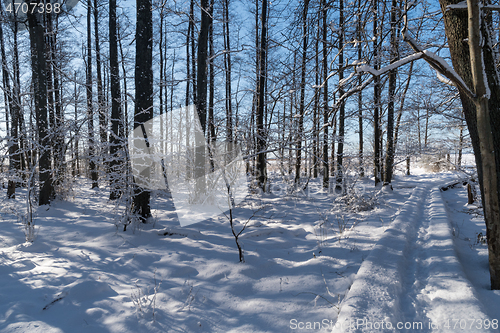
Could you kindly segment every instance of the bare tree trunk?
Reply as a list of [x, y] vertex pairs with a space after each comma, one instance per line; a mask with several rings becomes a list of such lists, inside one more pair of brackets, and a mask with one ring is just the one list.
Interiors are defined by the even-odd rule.
[[98, 0], [94, 0], [94, 6], [93, 10], [94, 20], [95, 47], [96, 53], [95, 60], [96, 58], [97, 86], [97, 91], [98, 103], [97, 108], [99, 120], [100, 149], [100, 158], [104, 159], [107, 154], [108, 150], [107, 141], [108, 141], [107, 134], [107, 117], [106, 112], [104, 91], [103, 87], [101, 55], [100, 48], [99, 29]]
[[[313, 157], [312, 164], [313, 162], [313, 178], [318, 178], [318, 166], [319, 144], [319, 122], [318, 118], [319, 112], [319, 107], [320, 89], [316, 89], [314, 96], [313, 119], [313, 126], [312, 130], [313, 140], [313, 149], [312, 153]], [[317, 34], [316, 32], [315, 49], [315, 86], [318, 87], [320, 83], [319, 80], [320, 76], [319, 69], [319, 51], [320, 29], [318, 24]]]
[[89, 166], [92, 183], [92, 188], [98, 187], [98, 174], [95, 162], [95, 152], [94, 129], [94, 118], [92, 98], [92, 55], [91, 32], [91, 25], [92, 5], [91, 0], [87, 0], [87, 52], [86, 75], [87, 108], [88, 126], [88, 144]]
[[[164, 97], [168, 96], [162, 91], [167, 90], [166, 85], [166, 78], [165, 65], [166, 59], [164, 49], [166, 49], [166, 45], [164, 45], [164, 24], [165, 8], [166, 2], [162, 2], [159, 17], [160, 15], [159, 32], [159, 63], [160, 67], [159, 88], [159, 102], [160, 126], [160, 131], [161, 149], [162, 156], [165, 156], [164, 143], [165, 138], [164, 134], [165, 130], [165, 126], [163, 114], [167, 112], [166, 109], [166, 97], [164, 102]], [[165, 162], [163, 158], [162, 161], [163, 172], [165, 175]]]
[[[339, 109], [339, 124], [338, 122], [339, 129], [337, 149], [336, 181], [336, 191], [342, 191], [343, 187], [343, 163], [344, 147], [345, 125], [345, 103], [341, 102]], [[339, 28], [340, 28], [338, 44], [339, 52], [338, 58], [339, 72], [339, 99], [344, 93], [342, 82], [344, 78], [344, 37], [345, 33], [344, 16], [344, 0], [339, 0]]]
[[262, 0], [261, 31], [260, 51], [259, 58], [260, 62], [259, 73], [259, 78], [257, 90], [258, 101], [257, 106], [256, 126], [257, 134], [257, 164], [256, 168], [258, 173], [258, 183], [260, 188], [264, 191], [266, 190], [267, 178], [266, 153], [264, 152], [266, 145], [264, 122], [265, 100], [265, 88], [267, 80], [266, 79], [267, 74], [266, 70], [267, 68], [266, 63], [267, 41], [267, 0]]
[[[380, 77], [376, 76], [374, 80], [374, 172], [375, 184], [376, 186], [382, 181], [381, 176], [381, 158], [380, 139], [381, 135], [380, 122], [381, 92], [381, 86]], [[378, 34], [379, 36], [378, 19], [378, 0], [373, 0], [373, 12], [374, 16], [373, 21], [373, 33], [374, 51], [373, 49], [374, 67], [376, 70], [380, 69], [379, 49]]]
[[[75, 131], [74, 155], [75, 160], [74, 161], [74, 176], [80, 176], [79, 147], [79, 136]], [[77, 73], [75, 70], [74, 75], [74, 118], [75, 124], [77, 123], [78, 119], [78, 100], [77, 79]]]
[[226, 76], [226, 94], [225, 98], [226, 104], [226, 141], [230, 146], [233, 141], [233, 114], [232, 105], [231, 74], [231, 65], [232, 67], [231, 58], [231, 46], [230, 41], [229, 18], [229, 0], [224, 0], [224, 50], [225, 48], [224, 57], [224, 64]]
[[397, 147], [399, 130], [403, 111], [405, 103], [405, 98], [410, 85], [410, 83], [412, 76], [414, 64], [414, 62], [411, 62], [410, 65], [408, 77], [404, 90], [401, 96], [401, 100], [396, 121], [394, 137], [394, 150], [396, 153]]
[[55, 165], [57, 178], [55, 180], [56, 184], [61, 184], [64, 176], [66, 167], [64, 149], [65, 142], [64, 141], [64, 135], [62, 131], [64, 124], [63, 103], [61, 97], [62, 95], [60, 77], [60, 59], [61, 55], [57, 52], [58, 47], [57, 35], [59, 30], [58, 19], [58, 15], [55, 15], [54, 19], [55, 27], [51, 40], [51, 47], [53, 76], [55, 117], [55, 133], [54, 137]]
[[196, 0], [191, 0], [190, 9], [190, 20], [191, 28], [190, 32], [191, 36], [190, 35], [191, 43], [191, 70], [192, 82], [193, 90], [192, 88], [193, 103], [196, 103], [197, 99], [197, 70], [196, 63], [197, 65], [196, 50], [195, 25], [194, 6]]
[[201, 126], [201, 132], [197, 130], [195, 132], [195, 168], [196, 192], [201, 198], [205, 192], [206, 181], [205, 176], [205, 162], [206, 158], [205, 153], [205, 140], [207, 116], [207, 74], [208, 68], [207, 63], [208, 37], [210, 25], [209, 6], [208, 0], [201, 0], [201, 25], [198, 38], [197, 59], [197, 86], [196, 107]]
[[335, 158], [336, 154], [335, 149], [335, 143], [337, 139], [337, 116], [335, 113], [332, 120], [333, 124], [331, 143], [331, 157], [330, 162], [331, 160], [330, 173], [331, 177], [335, 177], [335, 172], [336, 168], [335, 166], [336, 162]]
[[[9, 73], [7, 66], [7, 62], [5, 50], [3, 30], [3, 22], [0, 22], [0, 45], [2, 61], [2, 72], [6, 119], [7, 134], [9, 137], [8, 151], [9, 155], [9, 177], [7, 191], [7, 198], [14, 200], [17, 183], [17, 172], [19, 169], [19, 156], [18, 133], [18, 118], [13, 99], [13, 93], [10, 86]], [[11, 124], [9, 129], [9, 111], [10, 115]], [[4, 15], [2, 6], [0, 9], [2, 15]]]
[[[27, 14], [30, 39], [32, 74], [32, 78], [34, 85], [34, 96], [36, 119], [39, 141], [39, 178], [40, 184], [39, 201], [39, 205], [49, 204], [54, 196], [54, 190], [52, 182], [50, 154], [49, 148], [50, 142], [48, 133], [47, 104], [47, 92], [46, 69], [44, 30], [42, 19], [35, 11], [29, 10]], [[38, 2], [28, 4], [32, 8], [38, 5]]]
[[[129, 129], [128, 105], [128, 99], [127, 95], [126, 95], [128, 91], [127, 86], [127, 73], [125, 67], [125, 59], [119, 30], [118, 21], [117, 22], [117, 31], [118, 43], [120, 54], [121, 62], [121, 66], [123, 74], [123, 99], [122, 97], [123, 103], [123, 126], [122, 124], [123, 136], [126, 140], [128, 139]], [[125, 141], [125, 146], [129, 145]]]
[[460, 168], [461, 168], [462, 160], [463, 146], [464, 140], [463, 129], [463, 125], [460, 125], [459, 144], [458, 156], [457, 163], [457, 167]]
[[329, 121], [328, 116], [329, 111], [328, 106], [328, 58], [327, 45], [328, 47], [327, 38], [327, 28], [328, 30], [327, 19], [328, 9], [326, 0], [321, 0], [322, 16], [322, 23], [323, 47], [322, 61], [323, 75], [323, 157], [322, 155], [323, 163], [323, 187], [328, 189], [329, 185], [329, 171], [328, 136], [328, 125]]
[[[216, 139], [214, 119], [214, 107], [215, 91], [214, 82], [215, 78], [214, 67], [214, 53], [215, 55], [213, 40], [213, 10], [214, 0], [210, 0], [210, 18], [209, 41], [209, 94], [208, 117], [208, 125], [209, 129], [208, 133], [209, 139], [210, 167], [213, 172], [215, 169], [215, 165], [213, 155], [213, 149], [215, 146]], [[226, 84], [226, 92], [227, 90], [227, 82]], [[224, 38], [224, 45], [225, 43], [225, 36]], [[225, 129], [228, 131], [230, 129]]]
[[256, 76], [255, 83], [256, 88], [254, 94], [252, 104], [251, 125], [251, 149], [253, 153], [252, 163], [251, 170], [253, 176], [256, 176], [257, 162], [258, 156], [256, 155], [257, 149], [257, 119], [258, 97], [258, 88], [260, 77], [260, 52], [259, 29], [259, 0], [255, 0], [255, 61], [255, 72]]
[[[500, 205], [498, 187], [498, 178], [494, 139], [492, 132], [489, 101], [490, 95], [489, 90], [493, 87], [486, 87], [486, 82], [498, 89], [499, 83], [499, 77], [493, 62], [493, 73], [485, 71], [484, 65], [493, 59], [486, 58], [492, 54], [489, 31], [485, 28], [484, 17], [482, 17], [479, 2], [467, 0], [468, 9], [469, 27], [468, 31], [473, 90], [476, 96], [475, 103], [477, 115], [477, 126], [479, 135], [480, 149], [482, 160], [484, 208], [488, 242], [490, 277], [492, 289], [500, 289]], [[486, 42], [483, 50], [481, 44], [485, 38]], [[498, 103], [495, 110], [498, 111]], [[487, 52], [491, 54], [483, 54]]]
[[[359, 146], [358, 150], [359, 170], [359, 177], [365, 177], [364, 164], [364, 159], [363, 155], [364, 151], [363, 117], [363, 99], [362, 90], [358, 94], [358, 134]], [[358, 12], [356, 32], [357, 48], [357, 57], [358, 61], [362, 61], [362, 43], [360, 42], [362, 38], [362, 13]], [[361, 86], [362, 82], [362, 78], [360, 75], [358, 78], [358, 85]], [[358, 8], [361, 8], [361, 0], [358, 0]]]
[[[137, 0], [136, 43], [135, 89], [136, 93], [135, 101], [134, 120], [134, 129], [141, 126], [146, 143], [146, 145], [149, 149], [149, 140], [144, 125], [146, 123], [153, 118], [153, 78], [152, 59], [153, 37], [151, 4], [151, 0]], [[133, 201], [134, 209], [134, 213], [139, 214], [142, 222], [146, 222], [147, 218], [151, 217], [150, 202], [150, 193], [149, 189], [142, 187], [136, 183], [135, 191]], [[140, 174], [147, 179], [150, 172], [149, 167]]]
[[429, 108], [427, 105], [426, 110], [425, 126], [424, 139], [424, 148], [427, 148], [428, 143], [429, 131], [428, 133], [429, 123], [429, 116], [430, 118], [429, 112]]
[[302, 145], [304, 128], [305, 92], [305, 84], [307, 53], [308, 36], [307, 33], [307, 14], [308, 10], [309, 0], [304, 0], [303, 4], [302, 23], [302, 53], [301, 72], [300, 95], [297, 136], [296, 149], [295, 179], [296, 186], [300, 181], [301, 173]]
[[[460, 2], [456, 0], [440, 0], [441, 9], [444, 15], [445, 30], [447, 37], [453, 66], [464, 82], [470, 87], [477, 97], [472, 99], [465, 91], [460, 90], [460, 96], [475, 156], [485, 215], [489, 255], [490, 280], [492, 289], [500, 289], [500, 218], [498, 173], [500, 168], [500, 131], [492, 131], [492, 128], [499, 128], [500, 122], [499, 110], [500, 106], [500, 91], [499, 76], [495, 65], [497, 58], [496, 52], [492, 48], [492, 36], [490, 24], [485, 17], [481, 18], [479, 3], [467, 0], [468, 13], [463, 10], [448, 10], [447, 6]], [[467, 38], [468, 44], [464, 42]]]
[[[186, 82], [185, 101], [186, 123], [186, 149], [189, 154], [190, 150], [190, 144], [189, 139], [190, 135], [189, 118], [188, 112], [189, 112], [188, 108], [191, 102], [190, 97], [191, 94], [190, 91], [192, 81], [191, 72], [191, 62], [190, 58], [191, 54], [190, 52], [191, 40], [191, 31], [193, 28], [193, 14], [192, 12], [193, 0], [191, 2], [187, 34], [186, 35]], [[191, 163], [188, 162], [186, 166], [186, 177], [187, 179], [191, 178]]]
[[[384, 185], [392, 183], [395, 148], [394, 145], [394, 112], [395, 98], [397, 74], [397, 69], [394, 69], [389, 72], [389, 91], [388, 93], [389, 97], [387, 117], [388, 117], [387, 128], [387, 143], [384, 181]], [[398, 10], [397, 5], [397, 0], [392, 0], [391, 11], [391, 58], [390, 62], [393, 63], [398, 60], [398, 48], [397, 23], [397, 14]]]
[[119, 130], [122, 121], [121, 96], [119, 75], [118, 54], [117, 38], [116, 15], [116, 0], [109, 0], [109, 46], [110, 68], [111, 109], [111, 126], [110, 149], [111, 160], [110, 163], [110, 200], [114, 200], [119, 198], [122, 192], [118, 183], [120, 175], [120, 171], [123, 170], [123, 160], [120, 156], [119, 153], [123, 145], [123, 138]]

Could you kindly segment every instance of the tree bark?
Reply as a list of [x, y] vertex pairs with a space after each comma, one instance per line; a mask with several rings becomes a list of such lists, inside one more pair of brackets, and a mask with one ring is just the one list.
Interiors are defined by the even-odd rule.
[[225, 48], [224, 57], [224, 64], [226, 76], [225, 78], [226, 80], [226, 94], [225, 98], [226, 106], [226, 142], [230, 145], [233, 141], [233, 119], [232, 96], [232, 91], [231, 86], [232, 78], [231, 67], [232, 69], [231, 52], [230, 36], [229, 23], [229, 0], [224, 0], [224, 50]]
[[99, 28], [99, 22], [98, 1], [94, 0], [94, 6], [93, 10], [94, 20], [95, 47], [96, 53], [95, 60], [96, 58], [97, 86], [97, 93], [98, 103], [97, 108], [99, 120], [100, 151], [101, 158], [102, 160], [107, 153], [108, 146], [107, 145], [108, 138], [107, 137], [107, 120], [105, 102], [103, 85], [102, 70], [101, 53], [100, 49]]
[[[0, 22], [0, 48], [1, 52], [3, 88], [4, 94], [4, 100], [6, 116], [7, 135], [9, 136], [8, 150], [9, 156], [9, 177], [7, 191], [7, 199], [15, 199], [15, 194], [17, 182], [17, 172], [19, 169], [19, 164], [20, 160], [19, 156], [18, 133], [18, 118], [13, 99], [13, 93], [11, 90], [9, 75], [5, 50], [3, 30], [3, 22]], [[4, 15], [2, 6], [0, 9], [2, 16]], [[9, 112], [11, 123], [9, 128]]]
[[205, 167], [206, 160], [205, 151], [205, 140], [207, 117], [207, 84], [208, 60], [207, 56], [208, 44], [208, 37], [210, 25], [209, 4], [208, 0], [201, 0], [201, 24], [198, 38], [197, 59], [197, 67], [196, 106], [199, 119], [201, 126], [201, 132], [195, 129], [195, 168], [196, 190], [196, 194], [198, 198], [202, 198], [206, 190]]
[[265, 100], [265, 91], [267, 72], [266, 60], [267, 44], [267, 0], [262, 0], [261, 27], [261, 35], [259, 61], [259, 78], [257, 90], [257, 105], [256, 126], [257, 146], [256, 144], [257, 152], [257, 164], [256, 168], [258, 173], [257, 178], [259, 187], [264, 191], [266, 190], [267, 178], [266, 153], [264, 152], [266, 145], [264, 122]]
[[[364, 156], [363, 158], [364, 150], [364, 145], [363, 122], [363, 95], [361, 90], [358, 94], [358, 136], [359, 144], [358, 148], [359, 170], [359, 175], [361, 178], [365, 176], [364, 165]], [[357, 17], [356, 37], [357, 43], [357, 58], [360, 63], [362, 60], [362, 48], [363, 46], [361, 42], [362, 36], [362, 16], [361, 12], [358, 12]], [[363, 81], [362, 77], [360, 75], [358, 78], [358, 85], [361, 86]], [[361, 8], [361, 0], [358, 0], [358, 8]]]
[[[134, 129], [141, 126], [147, 147], [149, 148], [149, 140], [144, 125], [153, 118], [153, 80], [152, 57], [153, 40], [152, 21], [152, 5], [151, 0], [137, 0], [136, 46], [135, 81], [135, 88], [136, 94], [135, 99], [134, 122]], [[136, 184], [133, 202], [134, 206], [134, 213], [139, 214], [142, 222], [146, 222], [147, 218], [151, 217], [150, 202], [150, 190], [139, 185], [136, 179]], [[147, 179], [150, 175], [150, 171], [148, 166], [141, 175]]]
[[92, 55], [91, 32], [91, 25], [92, 5], [91, 0], [87, 0], [87, 52], [86, 75], [86, 83], [87, 105], [88, 129], [88, 144], [89, 166], [92, 183], [92, 188], [98, 187], [98, 175], [97, 168], [95, 162], [95, 150], [94, 127], [94, 118], [92, 96]]
[[[395, 98], [397, 74], [397, 69], [389, 70], [389, 89], [388, 93], [389, 97], [387, 117], [387, 143], [384, 180], [384, 185], [389, 185], [392, 181], [395, 150], [394, 143], [394, 112]], [[397, 15], [398, 9], [397, 0], [392, 0], [391, 11], [390, 18], [391, 16], [391, 58], [390, 62], [391, 64], [398, 60], [398, 47], [397, 24]]]
[[[345, 103], [343, 100], [339, 106], [338, 133], [337, 153], [336, 176], [336, 191], [343, 191], [343, 163], [344, 147], [345, 125]], [[339, 54], [338, 58], [339, 72], [339, 97], [343, 96], [344, 92], [342, 82], [344, 78], [344, 39], [345, 35], [344, 14], [344, 0], [339, 0], [339, 38], [338, 42]]]
[[[447, 5], [459, 3], [459, 0], [440, 0], [441, 9], [444, 15], [445, 31], [447, 36], [453, 67], [468, 87], [472, 87], [476, 97], [473, 99], [460, 89], [460, 96], [474, 152], [480, 185], [486, 224], [489, 255], [490, 280], [492, 289], [500, 289], [500, 224], [498, 182], [498, 175], [500, 163], [500, 133], [490, 129], [500, 127], [500, 113], [499, 76], [495, 65], [497, 57], [491, 46], [491, 30], [483, 16], [482, 20], [478, 3], [468, 0], [468, 11], [460, 10], [447, 10]], [[483, 39], [483, 47], [481, 47], [481, 34]], [[469, 43], [463, 43], [466, 39]]]
[[[215, 131], [214, 114], [215, 89], [214, 84], [215, 76], [214, 55], [215, 55], [213, 39], [213, 10], [214, 0], [210, 0], [210, 18], [209, 41], [209, 94], [208, 117], [208, 127], [209, 129], [208, 134], [209, 138], [210, 164], [211, 171], [215, 171], [215, 165], [213, 151], [215, 147], [216, 137]], [[224, 38], [224, 44], [226, 44], [225, 36]], [[227, 81], [226, 83], [226, 93], [227, 91]], [[229, 132], [229, 127], [225, 129]], [[224, 62], [226, 68], [226, 59]]]
[[109, 46], [110, 68], [111, 109], [111, 126], [110, 149], [111, 160], [110, 165], [110, 200], [114, 200], [119, 198], [122, 192], [119, 188], [118, 182], [120, 177], [120, 171], [123, 170], [123, 159], [119, 157], [119, 152], [123, 145], [123, 138], [119, 130], [122, 121], [121, 96], [119, 75], [117, 35], [116, 18], [116, 0], [109, 0]]
[[[381, 154], [380, 143], [381, 135], [380, 122], [381, 92], [381, 87], [380, 76], [375, 76], [374, 83], [374, 169], [375, 187], [382, 181], [381, 172]], [[379, 35], [378, 20], [378, 0], [373, 0], [373, 11], [374, 15], [373, 20], [373, 36], [374, 49], [373, 51], [374, 67], [375, 71], [380, 69], [379, 49], [380, 46], [378, 40]]]
[[328, 136], [329, 136], [328, 131], [329, 118], [328, 113], [329, 113], [328, 104], [328, 70], [327, 31], [328, 27], [327, 22], [328, 9], [326, 0], [321, 0], [322, 14], [322, 20], [323, 50], [322, 54], [323, 82], [323, 157], [322, 155], [323, 163], [323, 188], [329, 188], [329, 171]]
[[[49, 145], [50, 143], [48, 128], [47, 109], [47, 91], [46, 68], [44, 30], [41, 16], [34, 11], [29, 10], [27, 14], [30, 39], [32, 74], [32, 78], [34, 85], [34, 96], [36, 119], [39, 141], [39, 178], [40, 184], [39, 201], [39, 205], [49, 204], [54, 196], [54, 190], [52, 182], [52, 177]], [[39, 1], [28, 4], [31, 8], [38, 5]]]
[[301, 171], [302, 149], [303, 134], [304, 130], [305, 92], [306, 69], [307, 53], [308, 40], [307, 17], [309, 2], [309, 0], [304, 0], [303, 4], [302, 21], [302, 54], [301, 71], [300, 94], [297, 135], [296, 150], [295, 178], [296, 186], [300, 181]]

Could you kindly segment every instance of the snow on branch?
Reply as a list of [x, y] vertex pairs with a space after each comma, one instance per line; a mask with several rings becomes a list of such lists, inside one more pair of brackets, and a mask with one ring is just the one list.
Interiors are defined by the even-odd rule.
[[377, 70], [367, 65], [361, 65], [356, 67], [356, 71], [360, 72], [364, 72], [372, 74], [374, 76], [379, 76], [404, 65], [419, 59], [423, 57], [423, 53], [422, 52], [418, 52], [399, 60], [394, 62], [387, 66], [386, 66], [379, 70]]
[[456, 9], [467, 9], [467, 3], [466, 1], [462, 1], [456, 4], [452, 4], [447, 6], [446, 8], [447, 10]]
[[[467, 5], [467, 1], [462, 1], [456, 4], [447, 5], [446, 10], [460, 9], [458, 10], [467, 10], [468, 6]], [[492, 4], [486, 5], [482, 5], [480, 4], [481, 9], [486, 10], [496, 11], [500, 11], [500, 5], [490, 5]]]
[[445, 83], [451, 82], [462, 92], [472, 99], [476, 98], [475, 94], [471, 90], [465, 83], [463, 80], [447, 62], [446, 60], [434, 53], [428, 50], [423, 50], [413, 38], [409, 35], [408, 30], [408, 20], [407, 15], [408, 7], [403, 15], [404, 19], [404, 26], [401, 32], [404, 41], [408, 43], [412, 48], [416, 52], [422, 54], [422, 58], [434, 69], [442, 76], [437, 75], [441, 82], [445, 77], [448, 81], [444, 80]]

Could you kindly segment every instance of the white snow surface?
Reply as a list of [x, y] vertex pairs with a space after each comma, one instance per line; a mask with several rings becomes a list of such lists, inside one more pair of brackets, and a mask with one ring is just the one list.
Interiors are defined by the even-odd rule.
[[[160, 191], [152, 199], [154, 221], [144, 225], [130, 226], [126, 232], [114, 226], [124, 208], [107, 200], [108, 191], [104, 189], [89, 190], [89, 183], [82, 180], [75, 187], [69, 199], [38, 208], [36, 212], [37, 238], [33, 243], [25, 243], [22, 226], [17, 217], [24, 212], [25, 192], [19, 191], [16, 199], [0, 202], [0, 332], [332, 332], [481, 332], [498, 331], [500, 292], [489, 290], [487, 246], [477, 241], [485, 232], [478, 206], [466, 205], [466, 191], [461, 182], [443, 193], [438, 188], [464, 176], [456, 173], [422, 174], [414, 176], [397, 176], [393, 184], [394, 190], [373, 188], [370, 178], [358, 182], [377, 203], [371, 211], [352, 211], [343, 206], [339, 197], [322, 193], [314, 181], [309, 185], [316, 190], [300, 194], [273, 193], [246, 200], [235, 211], [238, 228], [254, 214], [241, 238], [246, 262], [240, 263], [228, 220], [224, 217], [184, 227], [179, 226], [171, 201]], [[422, 324], [422, 328], [403, 329], [380, 327], [382, 323]], [[368, 328], [369, 321], [379, 327]], [[359, 323], [358, 327], [341, 323]]]
[[470, 332], [491, 332], [499, 330], [487, 329], [485, 324], [497, 318], [490, 318], [485, 311], [485, 305], [479, 301], [475, 294], [474, 287], [467, 278], [455, 251], [449, 216], [438, 185], [444, 185], [442, 179], [415, 188], [392, 224], [384, 233], [360, 268], [346, 299], [343, 303], [338, 320], [333, 332], [382, 332], [399, 332], [403, 330], [435, 332], [456, 332], [461, 329]]

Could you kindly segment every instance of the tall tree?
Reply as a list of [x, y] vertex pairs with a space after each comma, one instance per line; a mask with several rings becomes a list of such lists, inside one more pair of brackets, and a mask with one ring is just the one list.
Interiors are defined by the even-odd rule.
[[[376, 75], [374, 81], [374, 151], [374, 171], [375, 185], [378, 185], [382, 181], [381, 174], [381, 149], [380, 145], [381, 133], [380, 117], [381, 109], [381, 83], [380, 76]], [[380, 46], [379, 42], [378, 9], [378, 0], [373, 0], [373, 45], [374, 43], [373, 52], [374, 66], [375, 70], [380, 70]]]
[[195, 151], [195, 174], [197, 195], [202, 196], [205, 192], [205, 141], [207, 110], [207, 77], [208, 65], [207, 61], [208, 37], [210, 27], [209, 4], [208, 0], [201, 0], [201, 24], [198, 38], [197, 59], [197, 84], [196, 88], [197, 92], [196, 97], [196, 107], [201, 126], [201, 131], [195, 131], [195, 140], [196, 144]]
[[262, 0], [261, 27], [261, 34], [259, 58], [259, 77], [257, 89], [257, 111], [256, 115], [257, 159], [256, 167], [258, 175], [258, 185], [264, 192], [266, 189], [267, 177], [266, 154], [264, 150], [266, 145], [264, 121], [265, 101], [265, 90], [267, 74], [266, 58], [267, 46], [267, 0]]
[[225, 98], [226, 104], [226, 140], [229, 144], [233, 142], [233, 114], [232, 101], [231, 78], [232, 74], [231, 70], [232, 66], [231, 55], [230, 32], [229, 27], [229, 0], [224, 0], [224, 7], [223, 11], [224, 15], [224, 66], [226, 75], [225, 79], [226, 83], [225, 86], [226, 94]]
[[[214, 116], [215, 87], [215, 73], [214, 58], [215, 54], [214, 45], [214, 39], [213, 12], [214, 0], [210, 0], [210, 12], [209, 10], [210, 18], [209, 41], [209, 92], [208, 115], [208, 131], [210, 155], [210, 167], [213, 172], [215, 168], [213, 152], [213, 148], [215, 147], [216, 138]], [[225, 36], [224, 39], [225, 42]]]
[[328, 97], [328, 51], [327, 32], [328, 27], [327, 23], [328, 7], [326, 0], [321, 0], [322, 14], [322, 31], [323, 51], [322, 57], [323, 79], [323, 187], [328, 189], [329, 185], [329, 168], [328, 145], [328, 130], [329, 120]]
[[[314, 95], [313, 120], [313, 126], [312, 130], [313, 134], [313, 150], [312, 154], [313, 160], [313, 178], [318, 178], [318, 165], [319, 143], [319, 121], [318, 117], [319, 113], [319, 105], [320, 91], [318, 88]], [[321, 28], [320, 30], [319, 20], [318, 23], [318, 28], [316, 32], [315, 45], [314, 57], [315, 61], [315, 68], [314, 72], [315, 76], [315, 87], [319, 87], [320, 74], [319, 67], [320, 66], [319, 59], [319, 44]]]
[[45, 48], [43, 17], [34, 10], [40, 1], [29, 3], [30, 9], [27, 14], [31, 53], [32, 80], [34, 85], [34, 97], [36, 118], [36, 122], [38, 131], [39, 157], [39, 179], [40, 183], [39, 200], [39, 205], [49, 204], [54, 196], [54, 189], [52, 181], [52, 177], [50, 155], [50, 144], [47, 111], [47, 90]]
[[87, 106], [88, 128], [88, 144], [89, 166], [92, 183], [92, 188], [98, 187], [98, 176], [97, 167], [95, 161], [95, 150], [94, 127], [93, 97], [92, 78], [92, 51], [91, 28], [92, 4], [91, 0], [87, 0], [87, 49], [86, 72], [86, 84]]
[[296, 150], [297, 155], [295, 169], [295, 182], [298, 186], [300, 180], [301, 172], [301, 158], [303, 137], [304, 127], [305, 95], [306, 71], [307, 52], [308, 40], [307, 17], [309, 2], [309, 0], [304, 0], [303, 4], [302, 21], [302, 54], [301, 71], [300, 94], [297, 135]]
[[481, 10], [479, 2], [467, 0], [467, 11], [460, 9], [451, 9], [449, 5], [458, 4], [459, 0], [439, 0], [443, 14], [446, 34], [454, 69], [460, 75], [461, 81], [454, 80], [460, 91], [460, 97], [474, 152], [480, 185], [484, 211], [488, 244], [490, 279], [492, 289], [500, 290], [500, 194], [498, 190], [500, 186], [498, 175], [500, 171], [500, 133], [491, 129], [500, 127], [500, 78], [496, 67], [497, 57], [494, 50], [492, 40], [493, 36], [491, 21]]
[[[384, 184], [390, 184], [392, 181], [395, 150], [394, 143], [394, 117], [395, 95], [396, 91], [397, 69], [391, 69], [389, 73], [388, 109], [387, 114], [388, 121], [387, 122], [387, 143], [385, 167]], [[397, 21], [398, 5], [397, 0], [392, 0], [390, 19], [391, 19], [390, 26], [391, 31], [390, 36], [390, 51], [391, 57], [390, 62], [391, 64], [398, 60], [398, 46]]]
[[[343, 176], [343, 162], [344, 148], [345, 126], [345, 100], [343, 100], [340, 105], [339, 109], [338, 128], [337, 160], [336, 171], [336, 190], [342, 190]], [[338, 44], [339, 52], [338, 56], [339, 74], [339, 97], [344, 94], [343, 82], [344, 78], [344, 45], [345, 33], [344, 10], [344, 0], [339, 0], [339, 31]]]
[[116, 6], [116, 0], [109, 0], [109, 46], [110, 68], [111, 109], [111, 125], [110, 148], [111, 161], [110, 164], [110, 189], [110, 199], [113, 200], [119, 198], [121, 192], [118, 185], [119, 173], [122, 168], [123, 162], [119, 155], [119, 151], [123, 144], [123, 137], [119, 130], [122, 120], [121, 97], [118, 60], [118, 52]]
[[99, 120], [99, 130], [101, 154], [101, 158], [107, 154], [107, 122], [104, 89], [103, 85], [102, 70], [101, 54], [99, 32], [99, 19], [98, 0], [94, 0], [93, 13], [94, 17], [94, 21], [95, 47], [96, 53], [95, 60], [96, 58], [97, 90], [97, 96], [98, 100], [97, 109]]
[[[145, 124], [153, 118], [153, 80], [152, 57], [153, 40], [152, 17], [152, 5], [151, 0], [137, 0], [136, 40], [135, 82], [134, 130], [138, 127], [142, 129], [143, 138], [135, 138], [135, 140], [145, 140], [149, 149], [149, 141], [148, 134], [145, 128]], [[142, 185], [145, 183], [141, 180], [139, 185], [137, 178], [133, 201], [134, 213], [140, 215], [141, 222], [145, 222], [151, 216], [150, 201], [150, 191]], [[151, 171], [148, 166], [141, 172], [141, 176], [148, 179]]]
[[[358, 147], [359, 171], [359, 177], [365, 177], [364, 168], [364, 156], [363, 158], [364, 150], [363, 117], [363, 94], [361, 89], [358, 94], [358, 133], [359, 146]], [[362, 50], [363, 46], [361, 42], [363, 25], [362, 20], [362, 12], [358, 10], [357, 17], [356, 33], [357, 49], [357, 58], [358, 62], [362, 62]], [[358, 85], [361, 86], [363, 81], [362, 80], [362, 76], [358, 76]], [[358, 8], [361, 8], [362, 0], [358, 0]]]
[[[6, 115], [7, 134], [9, 137], [8, 151], [9, 155], [9, 173], [10, 171], [7, 190], [7, 198], [15, 199], [15, 194], [17, 182], [16, 180], [17, 176], [16, 174], [20, 165], [20, 160], [18, 140], [18, 117], [12, 91], [11, 88], [6, 56], [3, 29], [3, 19], [0, 23], [0, 46], [1, 54], [3, 87]], [[3, 6], [0, 10], [3, 18]], [[9, 128], [9, 114], [11, 123]]]

